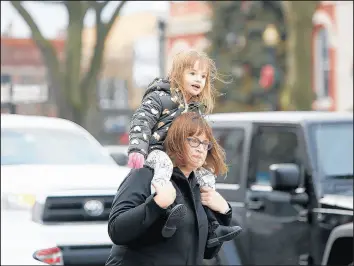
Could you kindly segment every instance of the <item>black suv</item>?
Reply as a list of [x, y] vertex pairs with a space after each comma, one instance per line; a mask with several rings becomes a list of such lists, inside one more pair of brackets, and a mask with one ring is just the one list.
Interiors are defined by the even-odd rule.
[[347, 265], [353, 262], [353, 113], [317, 112], [259, 112], [255, 113], [215, 114], [208, 117], [216, 137], [225, 149], [229, 168], [228, 176], [217, 178], [217, 190], [233, 205], [233, 223], [242, 226], [243, 232], [235, 240], [224, 244], [217, 258], [206, 264], [237, 265], [247, 264], [259, 265]]

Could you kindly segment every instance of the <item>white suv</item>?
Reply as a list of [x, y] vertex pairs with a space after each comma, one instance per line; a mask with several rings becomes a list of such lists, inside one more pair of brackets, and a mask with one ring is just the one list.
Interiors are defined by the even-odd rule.
[[[109, 238], [107, 230], [107, 217], [114, 194], [122, 181], [129, 172], [129, 168], [117, 165], [108, 152], [101, 146], [97, 140], [84, 129], [71, 121], [55, 118], [32, 116], [10, 115], [1, 115], [1, 196], [4, 209], [27, 213], [33, 210], [33, 217], [26, 215], [19, 223], [27, 224], [31, 222], [31, 227], [38, 239], [51, 243], [60, 248], [61, 254], [65, 265], [90, 264], [104, 264], [112, 244]], [[9, 222], [6, 226], [2, 226], [2, 231], [11, 230]], [[10, 241], [4, 241], [1, 246], [11, 245]]]

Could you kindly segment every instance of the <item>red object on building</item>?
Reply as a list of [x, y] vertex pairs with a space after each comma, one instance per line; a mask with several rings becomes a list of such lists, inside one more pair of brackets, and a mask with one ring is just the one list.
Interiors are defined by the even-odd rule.
[[260, 76], [259, 85], [266, 90], [270, 88], [274, 84], [275, 74], [275, 70], [273, 66], [268, 64], [262, 67]]
[[[36, 44], [32, 39], [24, 38], [19, 38], [7, 37], [1, 36], [1, 66], [43, 66], [42, 58], [39, 50]], [[63, 53], [65, 48], [65, 40], [50, 40], [60, 59], [64, 58], [63, 57]]]

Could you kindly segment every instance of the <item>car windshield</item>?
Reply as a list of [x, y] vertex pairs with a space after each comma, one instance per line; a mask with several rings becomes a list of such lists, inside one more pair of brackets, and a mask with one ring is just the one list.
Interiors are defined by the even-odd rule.
[[334, 124], [318, 124], [313, 127], [313, 134], [315, 141], [316, 156], [318, 165], [325, 176], [331, 176], [341, 178], [353, 178], [353, 123], [336, 123]]
[[114, 161], [104, 149], [98, 144], [92, 141], [83, 134], [66, 130], [52, 129], [27, 128], [19, 129], [7, 129], [1, 128], [1, 165], [27, 165], [31, 164], [52, 165], [83, 165], [87, 164], [106, 165], [116, 165]]

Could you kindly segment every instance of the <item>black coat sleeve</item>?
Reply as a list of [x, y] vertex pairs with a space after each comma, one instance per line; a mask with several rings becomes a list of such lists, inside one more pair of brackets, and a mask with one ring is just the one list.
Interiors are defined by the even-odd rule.
[[[219, 212], [214, 212], [215, 215], [217, 219], [221, 225], [229, 226], [231, 224], [232, 214], [232, 209], [229, 203], [230, 211], [225, 214], [217, 213]], [[219, 245], [211, 248], [207, 248], [206, 246], [204, 253], [204, 259], [211, 259], [217, 255], [221, 248], [222, 244]]]
[[157, 205], [151, 194], [150, 185], [153, 175], [153, 171], [147, 168], [133, 169], [124, 182], [123, 182], [118, 190], [113, 202], [108, 222], [108, 233], [113, 243], [117, 245], [125, 245], [138, 237], [146, 231], [165, 211], [165, 210]]
[[152, 130], [157, 123], [162, 114], [163, 108], [161, 100], [158, 91], [152, 91], [144, 97], [143, 102], [133, 115], [130, 127], [129, 136], [130, 142], [128, 150], [128, 153], [135, 152], [141, 153], [146, 157], [148, 153], [149, 141], [151, 137]]
[[230, 210], [225, 214], [220, 213], [216, 212], [214, 212], [217, 219], [220, 224], [225, 226], [229, 226], [231, 224], [232, 214], [232, 209], [229, 203], [228, 203]]

